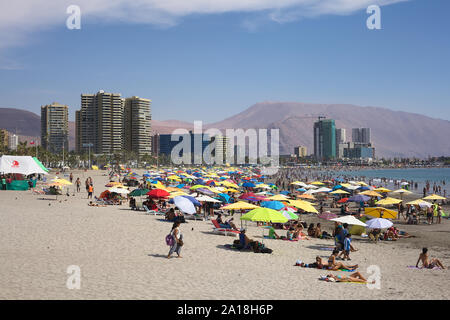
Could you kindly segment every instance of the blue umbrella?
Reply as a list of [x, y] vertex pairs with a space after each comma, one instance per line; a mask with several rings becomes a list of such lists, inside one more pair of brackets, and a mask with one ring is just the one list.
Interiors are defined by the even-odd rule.
[[[198, 200], [191, 196], [184, 195], [180, 196], [186, 198], [189, 200], [195, 205], [193, 206], [201, 206], [201, 204]], [[170, 198], [169, 203], [174, 203], [174, 199], [175, 197], [171, 199]]]
[[303, 188], [299, 188], [297, 189], [295, 190], [297, 191], [304, 192], [307, 190]]
[[289, 193], [288, 191], [282, 191], [279, 193], [286, 195], [290, 194]]
[[264, 201], [262, 202], [261, 203], [261, 207], [268, 208], [275, 210], [279, 210], [285, 207], [281, 202], [277, 201]]
[[349, 198], [348, 199], [349, 202], [365, 202], [371, 199], [370, 198], [370, 197], [363, 195], [360, 194], [353, 196]]
[[184, 184], [179, 184], [175, 187], [178, 188], [182, 188], [186, 185]]
[[337, 185], [333, 187], [332, 190], [334, 191], [343, 187], [341, 185]]
[[229, 195], [223, 193], [219, 193], [218, 195], [221, 199], [221, 201], [228, 203], [229, 203], [230, 197]]
[[251, 188], [255, 187], [255, 184], [254, 184], [250, 182], [246, 182], [242, 184], [242, 186], [247, 188]]
[[363, 190], [364, 191], [369, 190], [371, 189], [365, 186], [362, 186], [357, 189], [359, 190]]

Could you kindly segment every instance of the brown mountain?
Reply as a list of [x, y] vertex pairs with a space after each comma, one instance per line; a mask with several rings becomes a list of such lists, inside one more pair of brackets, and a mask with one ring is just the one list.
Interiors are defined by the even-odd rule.
[[335, 120], [337, 128], [347, 128], [347, 139], [351, 140], [351, 129], [358, 127], [371, 127], [372, 142], [376, 149], [376, 157], [420, 157], [450, 155], [450, 122], [446, 120], [435, 119], [423, 115], [386, 109], [377, 107], [363, 107], [351, 105], [325, 104], [314, 104], [291, 102], [265, 102], [255, 104], [243, 112], [219, 122], [214, 123], [207, 126], [221, 129], [232, 128], [278, 128], [280, 132], [280, 154], [291, 154], [295, 146], [303, 145], [307, 147], [310, 154], [313, 150], [313, 125], [319, 114]]
[[[372, 142], [376, 149], [376, 157], [420, 157], [450, 155], [450, 125], [450, 121], [431, 118], [423, 115], [386, 109], [377, 107], [363, 107], [352, 105], [328, 104], [314, 104], [291, 102], [262, 102], [254, 105], [240, 113], [221, 121], [203, 126], [207, 128], [216, 128], [220, 129], [235, 128], [265, 128], [269, 129], [276, 128], [280, 130], [280, 154], [291, 154], [295, 146], [302, 145], [308, 147], [308, 152], [312, 154], [313, 142], [313, 125], [319, 114], [335, 120], [337, 128], [347, 128], [347, 139], [351, 140], [351, 129], [358, 127], [371, 127]], [[17, 129], [18, 134], [29, 140], [40, 136], [40, 117], [34, 113], [23, 110], [7, 108], [0, 108], [0, 128], [5, 128], [12, 133]], [[170, 133], [179, 128], [192, 129], [193, 124], [185, 121], [171, 120], [162, 121], [152, 120], [152, 132], [163, 134]], [[74, 122], [69, 122], [69, 146], [73, 150], [75, 138]]]

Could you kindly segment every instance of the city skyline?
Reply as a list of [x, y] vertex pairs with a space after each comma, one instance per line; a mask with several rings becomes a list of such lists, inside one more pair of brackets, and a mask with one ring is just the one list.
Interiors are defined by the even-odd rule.
[[[81, 30], [68, 30], [65, 25], [67, 15], [63, 9], [55, 24], [29, 30], [34, 37], [19, 43], [8, 41], [6, 32], [0, 33], [0, 55], [1, 107], [25, 109], [38, 114], [40, 106], [56, 101], [69, 106], [69, 120], [74, 121], [75, 110], [79, 109], [79, 93], [96, 91], [119, 92], [124, 96], [152, 97], [153, 118], [158, 120], [181, 119], [189, 121], [202, 120], [209, 123], [223, 119], [261, 101], [293, 101], [317, 103], [338, 103], [380, 107], [422, 114], [435, 118], [450, 119], [448, 104], [450, 97], [444, 75], [450, 71], [450, 46], [446, 36], [445, 13], [450, 5], [442, 0], [413, 0], [409, 1], [384, 1], [392, 5], [381, 6], [382, 30], [368, 30], [366, 26], [368, 1], [359, 1], [355, 8], [343, 7], [342, 12], [323, 10], [314, 15], [305, 17], [283, 2], [284, 7], [278, 11], [266, 3], [260, 7], [239, 7], [234, 1], [221, 11], [202, 12], [199, 6], [186, 7], [186, 13], [170, 14], [174, 22], [163, 27], [154, 21], [141, 21], [133, 16], [130, 23], [100, 17], [106, 12], [100, 10], [97, 15], [86, 12], [82, 5]], [[10, 11], [20, 7], [6, 8], [0, 14], [11, 14], [1, 22], [4, 30], [17, 23], [17, 15]], [[121, 43], [140, 43], [138, 49], [127, 50], [127, 45], [116, 46]], [[293, 1], [302, 9], [302, 1]], [[38, 20], [34, 26], [42, 26]], [[42, 17], [39, 10], [35, 16]], [[424, 19], [417, 22], [418, 15]]]

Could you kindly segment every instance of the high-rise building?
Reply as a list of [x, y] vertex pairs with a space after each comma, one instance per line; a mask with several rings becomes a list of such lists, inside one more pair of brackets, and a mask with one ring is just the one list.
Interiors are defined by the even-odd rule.
[[8, 144], [10, 150], [16, 150], [19, 143], [18, 136], [15, 134], [11, 134], [13, 135], [9, 135], [9, 139]]
[[336, 136], [335, 123], [333, 119], [323, 119], [325, 120], [318, 119], [320, 120], [314, 123], [314, 152], [315, 158], [319, 161], [324, 160], [328, 160], [332, 159], [336, 157]]
[[134, 152], [139, 155], [147, 154], [151, 154], [151, 100], [137, 97], [137, 95], [129, 98], [124, 99], [124, 149], [131, 152]]
[[230, 138], [226, 136], [221, 135], [217, 135], [217, 136], [212, 137], [213, 141], [216, 141], [215, 150], [213, 156], [215, 156], [216, 162], [218, 165], [227, 163], [226, 162], [228, 158], [229, 159], [231, 154], [230, 145]]
[[[162, 134], [158, 135], [159, 139], [159, 154], [163, 154], [170, 157], [175, 146], [176, 146], [183, 141], [189, 141], [190, 147], [187, 151], [188, 155], [187, 157], [190, 159], [191, 163], [202, 163], [203, 157], [203, 153], [205, 149], [211, 142], [211, 140], [208, 134], [193, 134], [191, 130], [188, 134], [182, 134], [177, 137], [175, 137], [175, 141], [172, 141], [172, 134]], [[177, 156], [181, 157], [185, 156], [184, 152], [187, 150], [180, 150], [179, 154]]]
[[336, 128], [336, 156], [337, 158], [341, 158], [344, 156], [343, 151], [345, 147], [346, 137], [346, 129], [344, 128]]
[[54, 102], [53, 104], [41, 106], [41, 143], [42, 147], [51, 152], [56, 153], [61, 153], [64, 149], [68, 152], [68, 106]]
[[9, 134], [7, 130], [5, 129], [0, 129], [0, 150], [4, 150], [4, 149], [8, 148], [9, 142]]
[[76, 142], [77, 152], [86, 152], [90, 144], [91, 152], [99, 154], [111, 154], [115, 152], [122, 152], [123, 148], [124, 124], [123, 109], [124, 111], [123, 100], [120, 93], [106, 93], [102, 90], [95, 94], [81, 94], [81, 109], [76, 115], [76, 130], [78, 134], [76, 137]]
[[295, 156], [300, 157], [306, 157], [307, 155], [307, 148], [304, 146], [299, 146], [294, 148], [294, 152]]
[[352, 131], [352, 142], [359, 144], [367, 144], [371, 143], [371, 141], [370, 128], [353, 128]]

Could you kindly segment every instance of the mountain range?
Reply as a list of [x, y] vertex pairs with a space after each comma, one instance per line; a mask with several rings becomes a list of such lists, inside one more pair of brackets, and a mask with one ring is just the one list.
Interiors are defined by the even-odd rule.
[[[351, 141], [351, 128], [371, 127], [371, 139], [376, 151], [376, 157], [413, 157], [424, 158], [430, 156], [450, 155], [450, 121], [433, 118], [419, 114], [391, 110], [378, 107], [364, 107], [346, 104], [317, 104], [293, 102], [260, 102], [237, 114], [221, 121], [203, 125], [204, 129], [213, 128], [224, 130], [228, 128], [257, 129], [279, 129], [280, 139], [280, 154], [292, 154], [295, 146], [306, 146], [311, 154], [313, 150], [313, 125], [319, 115], [335, 120], [336, 128], [345, 128], [347, 132], [347, 141]], [[32, 112], [18, 109], [6, 108], [0, 108], [0, 128], [4, 128], [13, 133], [17, 131], [22, 140], [31, 137], [40, 137], [40, 117]], [[152, 128], [155, 133], [169, 133], [178, 128], [193, 129], [193, 123], [176, 120], [168, 120], [164, 121], [152, 120]], [[69, 122], [69, 147], [74, 148], [75, 135], [74, 122]]]

